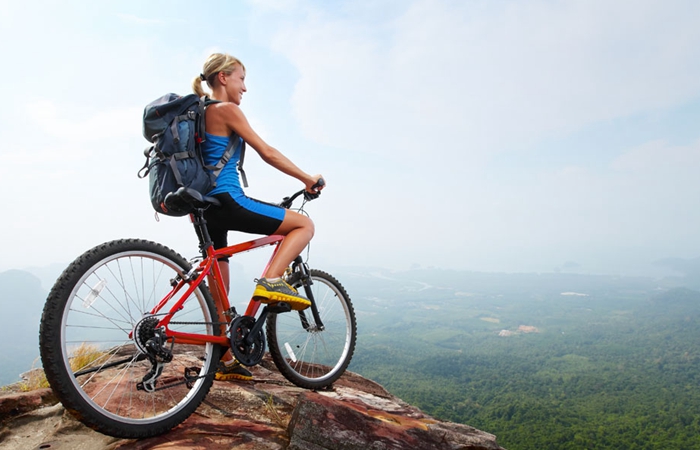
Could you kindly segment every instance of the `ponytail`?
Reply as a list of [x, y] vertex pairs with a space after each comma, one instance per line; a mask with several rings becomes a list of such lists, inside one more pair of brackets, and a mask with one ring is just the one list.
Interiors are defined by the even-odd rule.
[[202, 76], [198, 76], [193, 79], [192, 84], [192, 89], [195, 94], [200, 98], [204, 96], [210, 96], [210, 94], [204, 90], [203, 85], [202, 87], [203, 81], [201, 77]]

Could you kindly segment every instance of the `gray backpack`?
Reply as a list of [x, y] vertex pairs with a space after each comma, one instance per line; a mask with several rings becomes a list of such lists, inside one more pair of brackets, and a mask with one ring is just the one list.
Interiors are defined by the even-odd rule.
[[[195, 94], [180, 96], [171, 93], [154, 100], [145, 107], [143, 121], [143, 135], [152, 145], [144, 151], [146, 162], [138, 174], [139, 178], [149, 177], [150, 198], [153, 208], [159, 213], [171, 216], [182, 216], [190, 213], [192, 209], [188, 204], [166, 207], [164, 199], [167, 195], [183, 186], [196, 190], [204, 196], [216, 186], [216, 178], [235, 152], [234, 144], [240, 140], [232, 136], [222, 158], [215, 166], [205, 166], [202, 156], [201, 145], [205, 139], [205, 110], [208, 105], [219, 102], [205, 98], [200, 98]], [[238, 167], [246, 188], [247, 182], [242, 166], [245, 146], [243, 141]]]

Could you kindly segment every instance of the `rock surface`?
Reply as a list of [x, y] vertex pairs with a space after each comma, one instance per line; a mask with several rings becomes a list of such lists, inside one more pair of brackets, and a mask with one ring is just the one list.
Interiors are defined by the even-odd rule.
[[468, 426], [436, 420], [387, 392], [383, 387], [349, 371], [329, 391], [315, 392], [297, 388], [286, 381], [267, 358], [252, 370], [255, 378], [252, 382], [216, 382], [198, 410], [182, 424], [163, 436], [140, 440], [124, 440], [103, 435], [84, 426], [65, 411], [48, 389], [24, 393], [0, 393], [0, 449], [94, 450], [99, 449], [167, 449], [324, 450], [365, 450], [500, 449], [494, 436]]

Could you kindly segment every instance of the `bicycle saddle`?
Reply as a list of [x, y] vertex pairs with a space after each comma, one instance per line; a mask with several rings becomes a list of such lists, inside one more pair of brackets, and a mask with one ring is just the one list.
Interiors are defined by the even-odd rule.
[[220, 202], [214, 197], [205, 196], [193, 189], [182, 186], [177, 191], [169, 193], [164, 200], [165, 207], [169, 210], [175, 212], [188, 213], [193, 209], [204, 209], [211, 205], [219, 206]]

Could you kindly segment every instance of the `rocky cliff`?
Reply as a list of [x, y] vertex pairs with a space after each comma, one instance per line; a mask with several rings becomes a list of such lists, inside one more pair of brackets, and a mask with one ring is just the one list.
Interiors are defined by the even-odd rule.
[[329, 391], [315, 392], [294, 387], [277, 372], [271, 361], [265, 359], [262, 364], [253, 368], [254, 382], [215, 382], [211, 391], [197, 411], [182, 424], [163, 436], [141, 440], [125, 440], [108, 437], [87, 428], [67, 414], [47, 388], [26, 393], [15, 393], [6, 388], [0, 395], [0, 449], [94, 450], [99, 449], [157, 449], [342, 450], [365, 450], [500, 449], [494, 436], [468, 426], [436, 420], [387, 392], [383, 387], [356, 374], [348, 372]]

